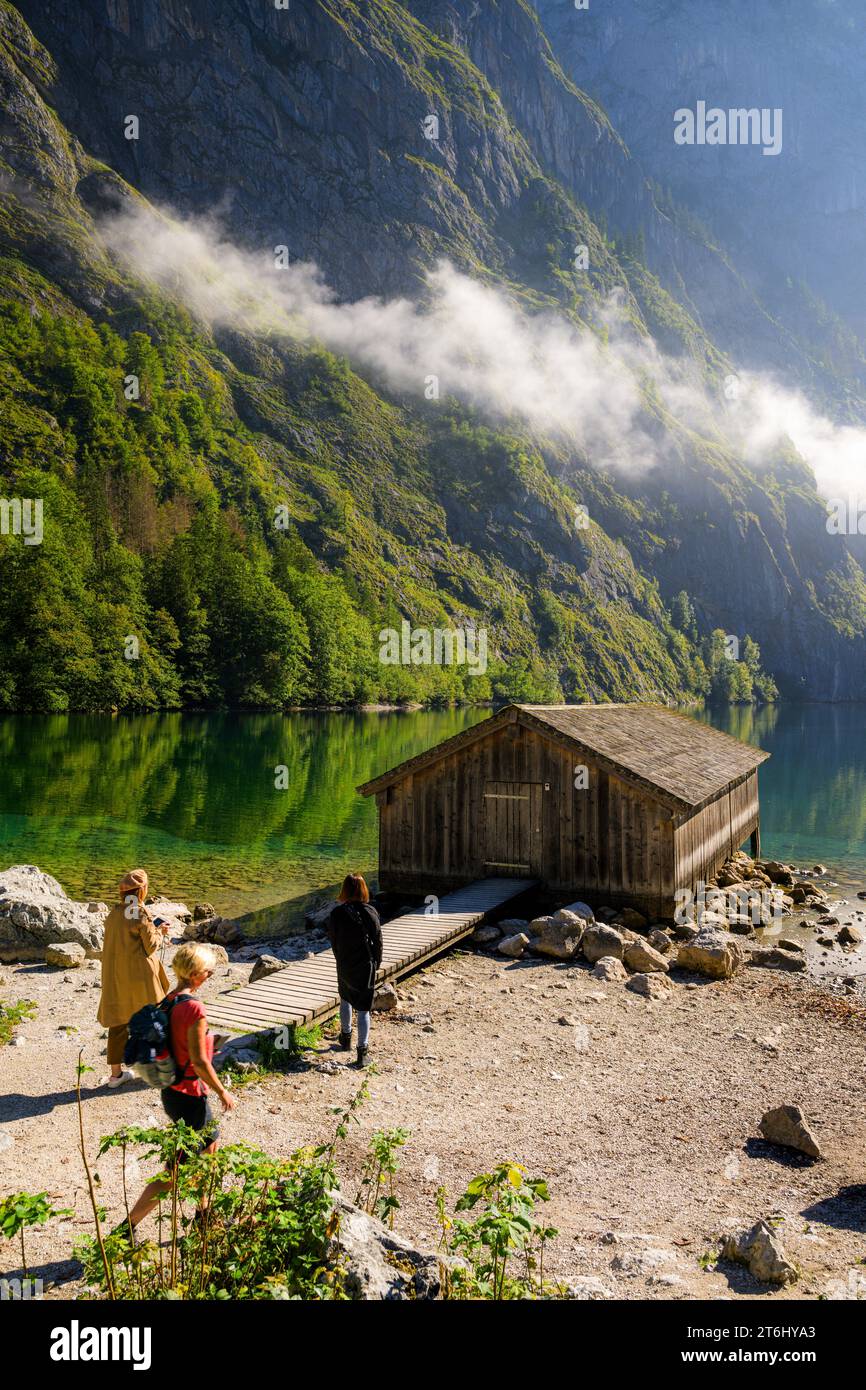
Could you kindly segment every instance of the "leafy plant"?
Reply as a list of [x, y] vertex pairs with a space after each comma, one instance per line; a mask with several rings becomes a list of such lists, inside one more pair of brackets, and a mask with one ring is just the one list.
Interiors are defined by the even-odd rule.
[[242, 1071], [235, 1069], [230, 1060], [220, 1073], [232, 1086], [242, 1086], [252, 1081], [257, 1081], [268, 1075], [282, 1073], [295, 1069], [308, 1053], [318, 1049], [322, 1040], [322, 1030], [319, 1024], [307, 1025], [290, 1025], [286, 1028], [263, 1034], [256, 1045], [261, 1057], [259, 1062]]
[[[524, 1166], [508, 1160], [473, 1178], [456, 1204], [454, 1218], [447, 1216], [444, 1188], [437, 1193], [437, 1212], [442, 1232], [440, 1248], [458, 1261], [448, 1260], [445, 1270], [445, 1297], [460, 1299], [505, 1299], [555, 1296], [557, 1287], [546, 1282], [544, 1275], [544, 1245], [558, 1234], [556, 1230], [533, 1219], [537, 1202], [550, 1200], [547, 1185], [543, 1179], [527, 1179]], [[472, 1219], [459, 1213], [474, 1212]]]
[[[104, 1236], [89, 1163], [81, 1147], [91, 1192], [96, 1234], [81, 1241], [76, 1250], [89, 1280], [113, 1299], [340, 1299], [345, 1297], [337, 1243], [339, 1217], [332, 1200], [338, 1184], [334, 1157], [369, 1092], [370, 1068], [349, 1105], [341, 1111], [330, 1143], [301, 1148], [285, 1159], [275, 1159], [253, 1146], [237, 1144], [179, 1161], [181, 1154], [197, 1150], [202, 1137], [181, 1122], [164, 1128], [125, 1127], [101, 1139], [98, 1156], [119, 1148], [123, 1159], [126, 1223]], [[157, 1209], [158, 1241], [138, 1244], [129, 1229], [129, 1206], [125, 1183], [126, 1155], [129, 1146], [145, 1145], [158, 1167], [151, 1179], [166, 1185]]]
[[19, 1000], [14, 1003], [6, 1004], [0, 1001], [0, 1046], [8, 1044], [11, 1040], [18, 1025], [26, 1019], [31, 1019], [36, 1016], [37, 1008], [35, 1002], [28, 1000]]
[[394, 1179], [399, 1169], [399, 1151], [406, 1143], [409, 1137], [409, 1131], [401, 1126], [387, 1130], [378, 1130], [371, 1136], [369, 1151], [362, 1170], [361, 1180], [355, 1203], [387, 1224], [393, 1230], [395, 1213], [401, 1205], [396, 1195]]
[[5, 1239], [11, 1240], [18, 1236], [20, 1241], [23, 1276], [28, 1277], [24, 1232], [27, 1227], [44, 1224], [53, 1217], [72, 1215], [71, 1209], [56, 1209], [52, 1207], [45, 1192], [33, 1194], [20, 1191], [0, 1200], [0, 1231]]
[[167, 1184], [158, 1209], [158, 1241], [137, 1243], [124, 1226], [104, 1237], [105, 1265], [97, 1238], [88, 1237], [76, 1248], [89, 1279], [117, 1299], [330, 1299], [342, 1297], [339, 1266], [331, 1256], [331, 1243], [338, 1226], [331, 1199], [337, 1178], [326, 1150], [304, 1147], [285, 1159], [275, 1159], [253, 1146], [237, 1144], [178, 1162], [182, 1151], [196, 1148], [201, 1136], [181, 1123], [163, 1128], [125, 1128], [102, 1139], [98, 1154], [133, 1145], [146, 1145], [159, 1170], [152, 1177]]

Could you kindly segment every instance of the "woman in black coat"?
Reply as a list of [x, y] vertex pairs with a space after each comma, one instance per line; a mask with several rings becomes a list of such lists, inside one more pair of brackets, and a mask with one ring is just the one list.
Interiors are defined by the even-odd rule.
[[360, 1068], [367, 1064], [372, 1005], [377, 971], [382, 961], [383, 943], [379, 915], [369, 902], [369, 889], [361, 874], [349, 874], [345, 878], [338, 901], [329, 918], [328, 933], [336, 960], [340, 1003], [340, 1046], [345, 1050], [350, 1049], [354, 1007], [357, 1012], [357, 1063]]

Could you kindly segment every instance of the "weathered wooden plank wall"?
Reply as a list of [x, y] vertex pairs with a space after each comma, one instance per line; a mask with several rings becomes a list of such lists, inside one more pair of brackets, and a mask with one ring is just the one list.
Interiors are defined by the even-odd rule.
[[[406, 776], [377, 796], [380, 810], [380, 883], [383, 888], [437, 893], [492, 873], [530, 873], [551, 890], [601, 896], [612, 903], [639, 902], [654, 914], [672, 910], [674, 883], [673, 833], [670, 812], [638, 787], [600, 768], [588, 751], [563, 746], [515, 723]], [[574, 786], [579, 767], [587, 768], [588, 786]]]
[[674, 833], [675, 875], [677, 886], [696, 892], [701, 881], [705, 882], [715, 874], [730, 855], [742, 845], [759, 823], [758, 777], [756, 772], [695, 814], [676, 826]]

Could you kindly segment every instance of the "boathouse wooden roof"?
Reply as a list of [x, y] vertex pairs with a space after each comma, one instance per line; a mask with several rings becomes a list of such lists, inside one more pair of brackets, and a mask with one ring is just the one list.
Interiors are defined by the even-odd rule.
[[664, 705], [620, 703], [551, 706], [511, 704], [470, 728], [383, 773], [357, 788], [363, 795], [373, 794], [514, 721], [576, 749], [587, 749], [601, 766], [651, 793], [657, 800], [683, 813], [698, 810], [753, 773], [769, 754]]

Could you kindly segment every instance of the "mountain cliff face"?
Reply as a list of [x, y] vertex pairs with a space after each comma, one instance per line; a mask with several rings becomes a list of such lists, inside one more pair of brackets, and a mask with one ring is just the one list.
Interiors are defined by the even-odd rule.
[[[799, 356], [812, 359], [813, 382], [835, 395], [830, 375], [854, 378], [861, 403], [864, 377], [861, 339], [866, 329], [866, 295], [860, 270], [866, 250], [866, 177], [862, 157], [866, 126], [861, 92], [866, 46], [859, 0], [734, 0], [721, 6], [712, 0], [612, 0], [578, 13], [570, 0], [538, 0], [536, 8], [557, 56], [569, 77], [602, 105], [645, 173], [701, 219], [778, 325], [786, 351], [775, 363], [785, 371], [800, 367]], [[674, 143], [674, 111], [695, 107], [700, 100], [710, 107], [782, 110], [782, 148], [779, 156], [764, 156], [760, 148]], [[765, 349], [749, 339], [751, 324], [746, 318], [726, 343], [741, 353]], [[820, 371], [820, 357], [827, 357], [831, 374]], [[792, 362], [791, 339], [799, 345]]]
[[[170, 653], [190, 646], [190, 612], [179, 613], [157, 573], [169, 524], [173, 544], [214, 500], [297, 616], [298, 628], [286, 616], [286, 652], [306, 643], [306, 661], [321, 667], [324, 640], [318, 607], [297, 575], [323, 571], [339, 585], [348, 632], [363, 647], [364, 678], [315, 689], [268, 686], [265, 698], [437, 694], [424, 688], [383, 689], [369, 631], [386, 619], [488, 623], [504, 673], [574, 697], [695, 694], [702, 684], [695, 634], [684, 633], [672, 621], [670, 604], [681, 589], [690, 595], [701, 634], [716, 629], [759, 640], [768, 667], [786, 693], [853, 699], [863, 692], [866, 584], [858, 538], [828, 536], [825, 512], [808, 470], [790, 454], [757, 472], [731, 449], [645, 403], [647, 427], [664, 439], [666, 466], [622, 475], [604, 472], [584, 450], [450, 402], [435, 409], [315, 349], [208, 327], [141, 284], [102, 242], [101, 216], [145, 199], [181, 215], [217, 213], [236, 244], [257, 254], [285, 244], [293, 260], [314, 260], [339, 298], [427, 294], [426, 273], [441, 256], [484, 284], [500, 284], [527, 310], [555, 311], [587, 332], [602, 333], [607, 298], [615, 292], [627, 310], [637, 342], [653, 337], [717, 391], [735, 356], [782, 370], [858, 412], [862, 361], [854, 338], [834, 363], [802, 298], [783, 318], [768, 295], [760, 261], [743, 262], [706, 234], [651, 182], [652, 160], [594, 96], [620, 26], [595, 23], [598, 82], [584, 68], [564, 8], [522, 1], [453, 5], [445, 0], [314, 0], [279, 11], [255, 0], [218, 0], [203, 14], [180, 0], [2, 4], [3, 292], [38, 318], [82, 322], [115, 335], [105, 353], [106, 391], [121, 391], [133, 334], [155, 345], [166, 392], [164, 438], [181, 438], [183, 469], [160, 458], [160, 439], [124, 406], [123, 430], [137, 432], [101, 455], [102, 479], [88, 473], [90, 530], [141, 552], [143, 614], [155, 664], [151, 687], [194, 700], [200, 673]], [[17, 333], [16, 379], [4, 381], [11, 395], [25, 399], [62, 444], [60, 473], [79, 477], [84, 458], [97, 470], [99, 438], [51, 377], [58, 345]], [[118, 456], [145, 456], [152, 540], [134, 546], [130, 517], [130, 465]], [[32, 420], [17, 428], [6, 471], [45, 465]], [[266, 523], [273, 506], [287, 500], [296, 541], [288, 561]], [[218, 556], [211, 592], [197, 594], [198, 605], [219, 604]], [[574, 504], [585, 504], [592, 524], [575, 535]], [[574, 271], [577, 244], [589, 249], [587, 270]], [[158, 663], [181, 662], [178, 688]], [[188, 423], [201, 409], [210, 423], [194, 431]], [[129, 116], [138, 117], [138, 139], [127, 139]], [[101, 643], [91, 635], [95, 672]]]

